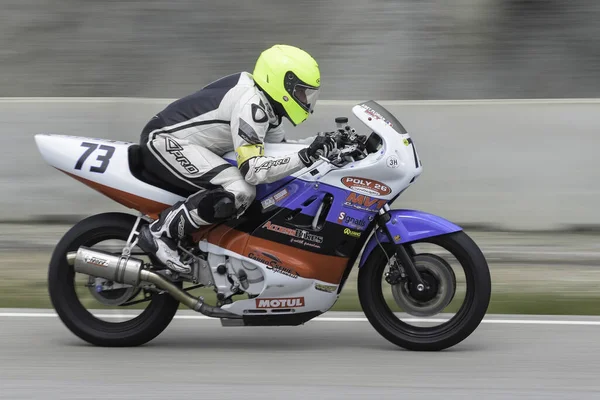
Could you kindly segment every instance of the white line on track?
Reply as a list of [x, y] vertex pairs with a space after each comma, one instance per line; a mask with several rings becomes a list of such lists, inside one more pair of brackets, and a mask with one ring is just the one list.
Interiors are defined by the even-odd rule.
[[[528, 325], [545, 325], [600, 326], [600, 320], [571, 320], [549, 319], [500, 319], [487, 317], [481, 322], [484, 324], [505, 324]], [[56, 318], [58, 314], [50, 312], [0, 312], [0, 318]], [[311, 320], [318, 322], [369, 322], [365, 317], [330, 317], [322, 316]], [[176, 315], [173, 319], [190, 320], [209, 320], [220, 321], [216, 318], [209, 317], [202, 315]], [[136, 314], [113, 314], [93, 313], [96, 317], [109, 319], [130, 318]], [[420, 322], [441, 323], [447, 321], [447, 319], [440, 319], [434, 318], [430, 319], [422, 318], [404, 318], [403, 322]]]

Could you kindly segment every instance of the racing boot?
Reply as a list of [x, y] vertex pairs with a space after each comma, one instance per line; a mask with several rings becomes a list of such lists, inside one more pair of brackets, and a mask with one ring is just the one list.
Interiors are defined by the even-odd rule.
[[139, 247], [146, 252], [153, 254], [170, 269], [176, 272], [186, 274], [191, 273], [191, 266], [182, 263], [177, 251], [176, 242], [204, 225], [208, 225], [231, 218], [236, 215], [235, 199], [233, 194], [221, 189], [215, 189], [192, 195], [184, 201], [179, 202], [162, 212], [159, 219], [148, 225], [144, 225], [140, 231], [138, 242]]
[[177, 241], [183, 238], [192, 231], [198, 228], [192, 221], [184, 202], [180, 202], [163, 211], [160, 215], [160, 218], [149, 225], [144, 225], [140, 230], [138, 238], [138, 244], [141, 249], [148, 253], [154, 254], [166, 267], [175, 272], [185, 274], [191, 273], [192, 267], [181, 262], [177, 249]]

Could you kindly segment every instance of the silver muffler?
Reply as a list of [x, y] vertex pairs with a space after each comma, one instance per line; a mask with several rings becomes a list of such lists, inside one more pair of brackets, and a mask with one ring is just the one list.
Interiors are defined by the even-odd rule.
[[202, 299], [196, 298], [159, 275], [144, 268], [144, 264], [141, 260], [129, 257], [117, 256], [105, 252], [93, 250], [83, 246], [76, 252], [69, 252], [66, 257], [68, 264], [73, 266], [76, 272], [107, 279], [115, 282], [137, 286], [143, 282], [151, 283], [166, 291], [177, 300], [191, 309], [211, 317], [224, 318], [242, 318], [242, 317], [219, 308], [204, 304]]
[[69, 253], [66, 258], [73, 265], [76, 272], [107, 279], [115, 282], [137, 286], [141, 283], [141, 279], [140, 274], [143, 268], [143, 261], [133, 258], [127, 258], [89, 249], [85, 247], [80, 247], [76, 253]]

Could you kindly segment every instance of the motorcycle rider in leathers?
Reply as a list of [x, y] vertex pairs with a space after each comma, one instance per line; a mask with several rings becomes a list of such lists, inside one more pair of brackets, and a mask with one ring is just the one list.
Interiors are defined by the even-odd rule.
[[[260, 53], [252, 73], [244, 72], [226, 76], [206, 86], [197, 92], [173, 102], [151, 119], [143, 130], [141, 137], [142, 154], [145, 167], [156, 176], [187, 196], [185, 200], [177, 203], [162, 212], [158, 220], [140, 230], [138, 245], [145, 251], [153, 254], [172, 271], [189, 274], [192, 267], [182, 263], [176, 249], [177, 242], [202, 226], [241, 216], [256, 195], [255, 185], [276, 181], [314, 163], [321, 156], [327, 156], [336, 145], [330, 135], [319, 135], [310, 139], [312, 143], [298, 152], [279, 157], [264, 155], [264, 143], [286, 141], [281, 123], [284, 116], [295, 126], [303, 122], [314, 109], [320, 92], [320, 72], [317, 62], [306, 52], [296, 47], [285, 45], [276, 45]], [[236, 152], [237, 168], [220, 156], [232, 150]]]

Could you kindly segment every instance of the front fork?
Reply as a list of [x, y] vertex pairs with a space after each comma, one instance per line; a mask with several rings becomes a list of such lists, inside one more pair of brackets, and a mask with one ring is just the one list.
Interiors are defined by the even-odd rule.
[[392, 264], [390, 270], [392, 271], [386, 279], [390, 284], [395, 284], [407, 277], [409, 281], [418, 292], [422, 292], [429, 288], [427, 284], [422, 278], [413, 262], [414, 251], [409, 246], [410, 254], [407, 249], [401, 242], [401, 238], [399, 230], [397, 226], [397, 221], [391, 218], [389, 205], [385, 204], [379, 211], [377, 218], [377, 223], [381, 231], [385, 233], [389, 240], [395, 246], [395, 256], [390, 260]]

